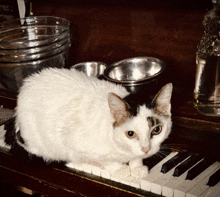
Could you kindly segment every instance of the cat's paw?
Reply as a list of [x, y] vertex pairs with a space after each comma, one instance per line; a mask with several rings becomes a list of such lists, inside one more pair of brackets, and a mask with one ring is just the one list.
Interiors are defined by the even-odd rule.
[[147, 176], [148, 174], [148, 167], [146, 166], [139, 166], [141, 167], [136, 167], [132, 169], [131, 170], [131, 176], [132, 176], [138, 179], [142, 179], [142, 178]]
[[116, 178], [121, 180], [122, 178], [122, 180], [127, 178], [131, 176], [131, 171], [129, 166], [128, 165], [124, 165], [123, 167], [119, 169], [112, 173], [112, 176]]

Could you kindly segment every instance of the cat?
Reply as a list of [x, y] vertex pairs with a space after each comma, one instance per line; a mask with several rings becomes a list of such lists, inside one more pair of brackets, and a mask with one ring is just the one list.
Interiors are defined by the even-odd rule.
[[82, 72], [67, 69], [47, 68], [26, 78], [23, 83], [19, 91], [15, 113], [15, 129], [17, 143], [21, 146], [28, 152], [42, 158], [47, 162], [52, 161], [66, 161], [71, 167], [71, 163], [79, 164], [86, 163], [92, 163], [110, 172], [112, 176], [118, 177], [123, 179], [127, 177], [142, 178], [148, 174], [148, 168], [144, 166], [142, 160], [155, 154], [159, 151], [161, 143], [167, 138], [170, 133], [172, 124], [171, 117], [171, 106], [172, 84], [170, 83], [163, 87], [154, 98], [152, 102], [148, 107], [144, 104], [139, 106], [134, 110], [126, 100], [129, 96], [129, 92], [122, 86], [104, 80], [100, 80], [94, 77], [89, 77]]

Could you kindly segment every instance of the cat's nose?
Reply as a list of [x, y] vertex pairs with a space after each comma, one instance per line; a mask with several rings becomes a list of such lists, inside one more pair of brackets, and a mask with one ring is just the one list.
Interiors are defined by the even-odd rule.
[[142, 147], [142, 151], [147, 154], [149, 152], [150, 148], [150, 146], [146, 146], [148, 147]]

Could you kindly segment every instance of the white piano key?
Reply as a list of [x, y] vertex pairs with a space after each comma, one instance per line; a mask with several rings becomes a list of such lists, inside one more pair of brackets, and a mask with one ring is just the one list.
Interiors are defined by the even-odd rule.
[[5, 139], [5, 135], [6, 131], [4, 128], [4, 125], [1, 125], [0, 128], [0, 139], [3, 140]]
[[105, 170], [101, 170], [100, 175], [101, 173], [101, 177], [108, 179], [111, 179], [111, 173], [109, 171]]
[[101, 176], [101, 168], [100, 168], [96, 166], [92, 166], [92, 174], [93, 174], [97, 176]]
[[68, 168], [75, 169], [75, 164], [73, 163], [67, 163], [66, 165]]
[[[0, 128], [0, 132], [6, 131], [4, 129], [4, 125], [1, 125]], [[0, 136], [1, 136], [1, 135], [0, 134]]]
[[187, 170], [186, 172], [181, 175], [182, 176], [176, 177], [172, 177], [168, 182], [163, 185], [162, 191], [162, 195], [166, 196], [167, 197], [173, 197], [174, 195], [174, 188], [178, 187], [178, 186], [184, 182], [187, 174]]
[[1, 147], [5, 147], [4, 137], [5, 133], [4, 126], [5, 125], [0, 126], [0, 145]]
[[180, 197], [182, 196], [186, 197], [185, 196], [187, 192], [188, 191], [194, 187], [199, 183], [206, 177], [208, 176], [210, 177], [214, 170], [218, 168], [220, 165], [220, 163], [218, 162], [216, 162], [209, 167], [203, 172], [196, 177], [192, 180], [186, 180], [176, 188], [174, 190], [174, 197], [176, 196]]
[[173, 157], [179, 153], [177, 152], [172, 152], [155, 166], [150, 170], [149, 174], [145, 178], [141, 180], [141, 189], [145, 190], [146, 191], [150, 191], [151, 189], [151, 182], [158, 177], [158, 176], [161, 172], [160, 173], [161, 169], [161, 168], [163, 164], [164, 163], [169, 160]]
[[191, 167], [185, 172], [180, 176], [178, 177], [174, 177], [166, 183], [163, 185], [162, 190], [162, 195], [171, 197], [175, 196], [173, 197], [185, 197], [185, 194], [179, 193], [181, 194], [176, 194], [175, 195], [174, 190], [185, 181], [186, 177], [187, 174], [190, 169], [191, 169], [201, 161], [200, 159], [200, 161], [196, 163], [196, 164]]
[[83, 164], [79, 163], [69, 163], [67, 164], [66, 165], [66, 166], [72, 169], [79, 170], [79, 171], [83, 171]]
[[140, 187], [140, 180], [135, 181], [134, 179], [133, 181], [129, 182], [130, 187], [131, 186], [139, 189]]
[[[197, 197], [206, 191], [209, 187], [207, 184], [210, 176], [206, 176], [203, 180], [194, 187], [188, 191], [187, 190], [186, 197]], [[218, 168], [214, 170], [211, 174], [215, 173], [220, 167], [218, 167]]]
[[149, 190], [153, 193], [160, 195], [162, 194], [162, 191], [163, 185], [173, 178], [173, 174], [175, 170], [176, 167], [189, 158], [188, 156], [187, 158], [186, 158], [181, 162], [179, 163], [169, 171], [166, 173], [165, 174], [160, 172], [160, 174], [156, 179], [152, 180], [151, 185], [151, 190]]
[[168, 197], [173, 197], [174, 193], [174, 190], [173, 189], [179, 185], [185, 180], [187, 172], [186, 174], [186, 172], [184, 173], [180, 176], [178, 177], [174, 177], [166, 183], [163, 185], [162, 190], [162, 195]]
[[4, 125], [1, 125], [0, 128], [0, 146], [5, 148], [9, 149], [12, 147], [10, 146], [5, 144], [4, 139], [5, 141], [5, 136], [6, 130], [4, 129]]
[[120, 183], [127, 185], [130, 185], [130, 182], [126, 180], [120, 180]]
[[77, 170], [84, 172], [90, 173], [97, 176], [101, 176], [101, 169], [99, 167], [91, 165], [84, 163], [70, 163], [66, 164], [67, 167]]
[[111, 180], [116, 182], [120, 182], [120, 180], [118, 178], [111, 176]]
[[140, 179], [136, 179], [135, 177], [130, 176], [128, 177], [124, 178], [126, 179], [120, 179], [115, 177], [111, 177], [111, 180], [122, 183], [123, 184], [133, 187], [138, 188], [139, 190], [140, 186]]
[[163, 175], [158, 178], [151, 183], [151, 192], [156, 194], [161, 195], [162, 193], [162, 186], [172, 178], [174, 176], [172, 176], [174, 172], [175, 168], [172, 169], [168, 172], [164, 174], [162, 172], [161, 174], [163, 174]]
[[131, 176], [127, 177], [126, 178], [121, 180], [122, 179], [115, 179], [116, 181], [119, 180], [117, 181], [123, 184], [128, 185], [132, 187], [138, 188], [139, 190], [140, 186], [140, 179], [136, 179], [135, 177]]
[[[129, 185], [131, 185], [131, 181], [134, 179], [131, 177], [127, 177], [126, 180], [118, 178], [118, 177], [111, 176], [110, 179], [113, 181], [117, 182], [127, 185], [131, 186]], [[133, 186], [135, 186], [134, 184]]]
[[215, 197], [220, 194], [220, 181], [218, 184], [212, 187], [208, 187], [210, 188], [206, 190], [203, 194], [199, 195], [199, 197]]
[[202, 182], [198, 184], [199, 186], [200, 187], [196, 186], [195, 188], [192, 188], [192, 191], [188, 191], [186, 194], [186, 197], [197, 197], [204, 192], [210, 187], [207, 185], [206, 184], [208, 180], [209, 179], [204, 179], [206, 180], [200, 181]]
[[74, 167], [75, 167], [76, 170], [83, 171], [83, 170], [84, 166], [83, 168], [84, 165], [80, 163], [75, 163]]
[[132, 176], [129, 177], [131, 178], [127, 178], [126, 181], [127, 183], [128, 181], [130, 186], [131, 186], [139, 189], [141, 185], [141, 183], [140, 185], [141, 180], [136, 178]]
[[83, 166], [83, 171], [87, 173], [90, 173], [91, 175], [92, 171], [92, 166], [88, 164], [85, 163]]

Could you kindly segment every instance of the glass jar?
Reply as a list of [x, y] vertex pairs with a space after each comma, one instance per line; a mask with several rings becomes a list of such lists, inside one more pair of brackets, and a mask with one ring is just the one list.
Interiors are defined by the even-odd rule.
[[205, 115], [214, 116], [220, 116], [220, 2], [213, 0], [214, 8], [207, 13], [204, 17], [203, 24], [205, 30], [203, 36], [200, 41], [197, 47], [196, 59], [196, 63], [197, 67], [194, 94], [194, 105], [197, 110], [201, 113]]
[[68, 51], [71, 44], [71, 22], [63, 18], [50, 16], [33, 16], [20, 19], [17, 19], [0, 23], [0, 83], [1, 87], [0, 88], [11, 94], [14, 93], [16, 94], [22, 84], [23, 79], [30, 75], [43, 69], [49, 67], [56, 67], [60, 68], [65, 67], [68, 63]]

